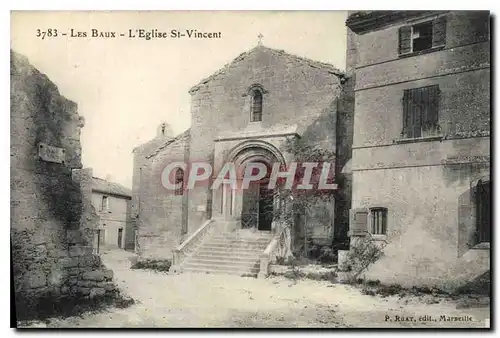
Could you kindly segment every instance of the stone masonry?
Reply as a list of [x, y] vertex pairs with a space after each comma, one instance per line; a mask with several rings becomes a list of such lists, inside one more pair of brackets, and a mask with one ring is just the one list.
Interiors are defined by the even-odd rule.
[[[77, 105], [60, 95], [58, 89], [47, 77], [32, 66], [24, 56], [11, 51], [11, 245], [17, 319], [39, 315], [46, 309], [50, 309], [53, 304], [62, 302], [66, 299], [94, 298], [114, 294], [117, 289], [112, 281], [113, 272], [104, 267], [99, 257], [93, 254], [92, 241], [98, 218], [91, 204], [91, 170], [82, 168], [81, 159], [80, 130], [83, 126], [83, 119], [77, 114]], [[43, 151], [43, 147], [52, 149], [56, 155]]]
[[[432, 285], [444, 288], [454, 288], [489, 270], [489, 243], [478, 243], [474, 236], [476, 231], [475, 190], [479, 181], [490, 182], [490, 127], [491, 121], [490, 90], [490, 44], [489, 11], [428, 11], [420, 12], [402, 11], [376, 12], [351, 13], [347, 21], [348, 31], [347, 69], [355, 76], [355, 104], [352, 164], [352, 209], [364, 212], [379, 208], [386, 209], [386, 232], [372, 234], [376, 241], [385, 245], [382, 258], [373, 264], [366, 272], [366, 278], [377, 279], [386, 284], [397, 283], [409, 287], [416, 285]], [[406, 136], [404, 132], [404, 92], [429, 87], [438, 87], [436, 133], [415, 138]], [[430, 23], [441, 24], [442, 41], [429, 49], [406, 53], [400, 52], [401, 32], [413, 25]], [[373, 231], [363, 223], [365, 233]]]
[[[169, 259], [172, 255], [172, 250], [210, 218], [223, 218], [222, 189], [211, 191], [209, 182], [176, 196], [161, 186], [161, 171], [169, 162], [178, 161], [189, 163], [198, 162], [210, 163], [216, 172], [234, 149], [249, 143], [255, 144], [256, 148], [262, 145], [279, 150], [287, 138], [300, 137], [308, 143], [336, 151], [337, 157], [334, 164], [336, 178], [342, 191], [326, 208], [331, 217], [327, 223], [312, 218], [308, 223], [312, 227], [311, 238], [320, 245], [330, 245], [335, 237], [347, 237], [346, 225], [350, 206], [350, 176], [341, 177], [341, 170], [351, 157], [352, 127], [354, 102], [352, 96], [352, 82], [340, 71], [328, 64], [300, 57], [278, 50], [259, 45], [237, 57], [218, 71], [191, 88], [191, 129], [175, 138], [170, 135], [160, 135], [135, 149], [132, 208], [138, 230], [139, 254], [143, 257]], [[251, 122], [250, 97], [249, 91], [256, 86], [263, 90], [263, 112], [261, 121]], [[235, 214], [240, 212], [235, 202]], [[282, 155], [290, 161], [289, 154]]]

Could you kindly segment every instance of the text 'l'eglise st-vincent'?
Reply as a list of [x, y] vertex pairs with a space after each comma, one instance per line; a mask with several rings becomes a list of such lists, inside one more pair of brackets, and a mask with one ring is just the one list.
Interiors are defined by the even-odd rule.
[[156, 29], [129, 29], [128, 34], [128, 38], [142, 38], [147, 40], [165, 38], [178, 38], [201, 39], [218, 39], [222, 37], [222, 32], [205, 32], [194, 29], [189, 29], [181, 30], [173, 29], [168, 32], [164, 31], [160, 31]]

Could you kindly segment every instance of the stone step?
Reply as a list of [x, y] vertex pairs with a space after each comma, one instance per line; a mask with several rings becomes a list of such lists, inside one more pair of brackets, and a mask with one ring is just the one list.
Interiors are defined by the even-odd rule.
[[210, 243], [208, 243], [201, 245], [197, 250], [208, 249], [219, 251], [227, 251], [231, 252], [235, 251], [248, 252], [255, 252], [259, 251], [260, 252], [265, 250], [267, 246], [240, 246], [222, 245]]
[[210, 238], [214, 239], [228, 241], [238, 241], [257, 242], [268, 242], [272, 240], [272, 237], [238, 237], [230, 236], [232, 237], [226, 236], [221, 236], [217, 235]]
[[205, 242], [206, 243], [224, 244], [239, 245], [244, 245], [242, 246], [249, 245], [257, 245], [262, 246], [260, 245], [267, 246], [269, 243], [269, 241], [244, 241], [234, 240], [234, 241], [219, 239], [211, 239]]
[[266, 242], [260, 242], [262, 243], [254, 242], [239, 242], [221, 241], [211, 240], [203, 243], [200, 245], [213, 245], [220, 246], [241, 247], [257, 247], [261, 248], [261, 247], [265, 248], [270, 243]]
[[257, 257], [251, 258], [241, 257], [235, 258], [237, 257], [217, 257], [203, 256], [195, 255], [186, 260], [186, 263], [207, 264], [232, 265], [234, 264], [252, 266], [256, 264], [260, 264], [260, 259]]
[[235, 263], [231, 265], [208, 264], [202, 263], [196, 263], [186, 262], [181, 266], [185, 272], [188, 269], [204, 269], [208, 271], [226, 271], [246, 273], [258, 273], [260, 268], [259, 264], [249, 265], [242, 265]]
[[269, 233], [251, 233], [231, 232], [227, 232], [223, 233], [218, 233], [213, 235], [216, 236], [231, 238], [272, 238], [273, 234]]
[[219, 242], [241, 243], [253, 243], [260, 244], [269, 243], [270, 239], [265, 238], [259, 239], [252, 239], [232, 238], [212, 237], [208, 240], [210, 241]]
[[236, 247], [220, 246], [202, 245], [196, 250], [199, 251], [218, 251], [225, 252], [229, 255], [232, 255], [236, 253], [247, 254], [251, 254], [253, 253], [258, 254], [262, 253], [265, 249], [266, 248], [257, 248], [259, 247], [253, 248], [246, 248]]
[[256, 272], [242, 272], [238, 271], [224, 270], [215, 271], [208, 269], [190, 268], [186, 268], [185, 267], [184, 272], [193, 273], [215, 274], [233, 275], [257, 277], [258, 271]]
[[236, 259], [240, 258], [255, 259], [259, 258], [263, 251], [245, 252], [232, 252], [216, 250], [198, 250], [191, 255], [191, 257], [199, 256], [208, 257], [217, 257], [230, 259], [234, 258]]

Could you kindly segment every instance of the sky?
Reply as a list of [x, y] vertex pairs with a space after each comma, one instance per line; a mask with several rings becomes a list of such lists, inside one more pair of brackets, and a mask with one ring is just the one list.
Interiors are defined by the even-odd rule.
[[[257, 46], [259, 33], [263, 35], [262, 43], [266, 46], [331, 64], [340, 69], [345, 70], [346, 38], [345, 18], [347, 13], [340, 11], [260, 11], [234, 12], [164, 11], [60, 12], [11, 12], [11, 49], [28, 57], [31, 63], [54, 82], [62, 95], [78, 104], [78, 113], [86, 119], [81, 135], [83, 167], [92, 167], [94, 176], [111, 179], [128, 187], [132, 186], [133, 148], [153, 138], [160, 122], [168, 122], [176, 136], [190, 127], [190, 100], [189, 89], [231, 61], [240, 54]], [[218, 39], [191, 39], [187, 37], [148, 40], [128, 37], [129, 28], [137, 35], [136, 29], [155, 30], [162, 32], [194, 30], [201, 32], [221, 33]], [[91, 38], [91, 29], [116, 32], [117, 38]], [[57, 37], [48, 37], [48, 29], [57, 30]], [[87, 37], [71, 37], [72, 29], [75, 36], [80, 32], [87, 32]], [[47, 35], [42, 39], [37, 30]]]

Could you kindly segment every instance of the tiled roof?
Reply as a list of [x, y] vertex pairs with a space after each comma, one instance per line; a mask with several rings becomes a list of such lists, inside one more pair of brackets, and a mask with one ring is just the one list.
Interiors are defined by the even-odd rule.
[[203, 85], [216, 78], [223, 75], [232, 67], [238, 63], [242, 61], [248, 56], [260, 50], [264, 50], [281, 57], [287, 58], [291, 60], [299, 63], [303, 63], [307, 64], [312, 67], [322, 69], [330, 73], [340, 77], [345, 77], [345, 73], [337, 68], [330, 64], [318, 61], [313, 60], [288, 53], [283, 50], [279, 50], [271, 48], [261, 45], [259, 45], [248, 51], [241, 54], [232, 61], [224, 66], [219, 70], [208, 77], [204, 79], [190, 89], [189, 93], [195, 92], [197, 90]]
[[131, 198], [132, 193], [131, 189], [125, 187], [125, 186], [99, 178], [93, 176], [92, 189], [94, 191], [98, 191], [98, 192], [121, 196]]

